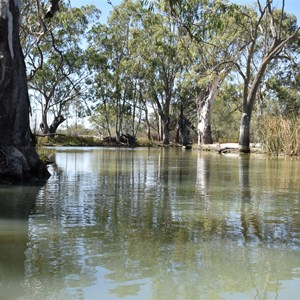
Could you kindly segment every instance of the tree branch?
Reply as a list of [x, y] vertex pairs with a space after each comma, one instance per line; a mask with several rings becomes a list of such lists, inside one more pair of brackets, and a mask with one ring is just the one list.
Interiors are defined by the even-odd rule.
[[59, 1], [61, 0], [51, 0], [51, 5], [48, 11], [46, 12], [45, 17], [46, 18], [50, 19], [51, 18], [53, 17], [55, 13], [59, 10]]

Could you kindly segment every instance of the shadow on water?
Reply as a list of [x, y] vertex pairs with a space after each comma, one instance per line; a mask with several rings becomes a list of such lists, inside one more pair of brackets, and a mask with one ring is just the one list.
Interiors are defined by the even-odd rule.
[[0, 299], [13, 299], [20, 297], [24, 294], [23, 286], [25, 271], [24, 265], [25, 257], [25, 252], [27, 248], [28, 238], [28, 218], [35, 206], [36, 197], [41, 187], [31, 186], [0, 186], [0, 286], [1, 292]]

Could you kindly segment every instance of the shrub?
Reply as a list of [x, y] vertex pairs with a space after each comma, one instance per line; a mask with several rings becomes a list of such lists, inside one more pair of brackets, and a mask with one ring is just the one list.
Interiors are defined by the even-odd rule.
[[260, 138], [264, 148], [267, 154], [274, 155], [278, 155], [282, 154], [290, 156], [300, 155], [300, 120], [294, 116], [286, 118], [274, 117], [266, 117], [261, 120], [260, 133]]

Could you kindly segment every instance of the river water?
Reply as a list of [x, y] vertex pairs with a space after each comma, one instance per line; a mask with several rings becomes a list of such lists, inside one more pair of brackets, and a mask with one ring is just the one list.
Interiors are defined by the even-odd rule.
[[299, 299], [300, 291], [300, 161], [287, 159], [269, 159], [259, 156], [223, 156], [213, 153], [204, 153], [193, 150], [144, 148], [128, 149], [102, 148], [54, 148], [53, 153], [54, 165], [49, 168], [52, 176], [46, 184], [40, 187], [20, 186], [0, 186], [0, 299], [158, 299], [231, 299]]

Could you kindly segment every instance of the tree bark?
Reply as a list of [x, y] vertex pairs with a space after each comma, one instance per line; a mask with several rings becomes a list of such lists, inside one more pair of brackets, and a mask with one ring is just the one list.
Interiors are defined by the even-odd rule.
[[224, 70], [214, 78], [210, 85], [208, 95], [203, 97], [203, 98], [198, 100], [198, 127], [197, 125], [198, 133], [198, 145], [205, 144], [212, 144], [213, 142], [211, 128], [211, 112], [212, 106], [218, 94], [218, 87], [220, 83], [222, 80], [221, 74], [225, 72], [225, 70]]
[[49, 129], [47, 117], [47, 112], [48, 111], [44, 110], [42, 112], [42, 122], [40, 124], [40, 128], [42, 132], [42, 134], [47, 134], [49, 133]]
[[145, 110], [144, 108], [145, 114], [145, 119], [147, 127], [147, 133], [148, 141], [151, 142], [152, 142], [151, 130], [151, 126], [149, 121], [148, 112], [147, 106], [145, 104]]
[[[244, 95], [243, 112], [241, 120], [240, 131], [239, 144], [240, 152], [245, 153], [250, 153], [250, 126], [253, 107], [256, 100], [256, 95], [261, 83], [262, 79], [264, 75], [268, 64], [273, 56], [267, 55], [263, 60], [257, 72], [254, 77], [249, 93], [246, 91], [247, 95]], [[246, 80], [250, 81], [250, 77]]]
[[168, 117], [164, 117], [163, 122], [163, 144], [168, 145], [170, 142], [170, 118]]
[[251, 116], [245, 112], [244, 112], [241, 119], [240, 132], [239, 142], [239, 146], [240, 152], [245, 153], [250, 153], [250, 126]]
[[[240, 74], [242, 74], [244, 80], [243, 111], [241, 120], [239, 144], [241, 152], [250, 152], [250, 124], [253, 107], [256, 100], [256, 96], [268, 65], [276, 56], [280, 58], [278, 55], [284, 46], [296, 38], [300, 30], [298, 26], [296, 30], [287, 36], [283, 38], [284, 29], [283, 27], [282, 18], [279, 24], [274, 24], [274, 11], [271, 5], [271, 1], [269, 1], [263, 10], [260, 10], [260, 15], [254, 26], [250, 26], [252, 29], [249, 34], [251, 37], [251, 42], [248, 48], [246, 72], [245, 74], [242, 73], [240, 68], [238, 67]], [[252, 65], [255, 60], [255, 52], [257, 49], [258, 40], [261, 44], [265, 44], [265, 53], [256, 71], [252, 72]], [[270, 34], [266, 34], [265, 38], [271, 39], [270, 44], [267, 40], [263, 41], [259, 40], [259, 33], [262, 27], [262, 20], [266, 13], [268, 17], [265, 19], [269, 21], [269, 25], [265, 27], [266, 32], [270, 31]], [[284, 0], [282, 3], [282, 15], [284, 12]]]
[[42, 134], [53, 136], [55, 135], [58, 128], [66, 119], [62, 115], [56, 116], [54, 118], [50, 126], [48, 125], [47, 120], [47, 116], [45, 113], [45, 116], [43, 116], [41, 124], [40, 123], [40, 128], [42, 132]]
[[58, 116], [56, 116], [53, 121], [49, 128], [49, 133], [54, 135], [56, 133], [57, 129], [66, 119], [65, 120], [64, 116], [60, 115]]
[[181, 136], [181, 142], [183, 146], [187, 146], [190, 143], [189, 138], [188, 120], [185, 118], [184, 113], [184, 108], [182, 104], [180, 110], [179, 124], [179, 128]]
[[14, 182], [27, 181], [25, 180], [35, 181], [49, 178], [50, 175], [45, 165], [39, 158], [35, 148], [34, 139], [31, 133], [29, 122], [29, 111], [30, 107], [26, 77], [26, 72], [24, 60], [19, 38], [19, 28], [20, 2], [17, 0], [0, 0], [0, 104], [0, 180]]

